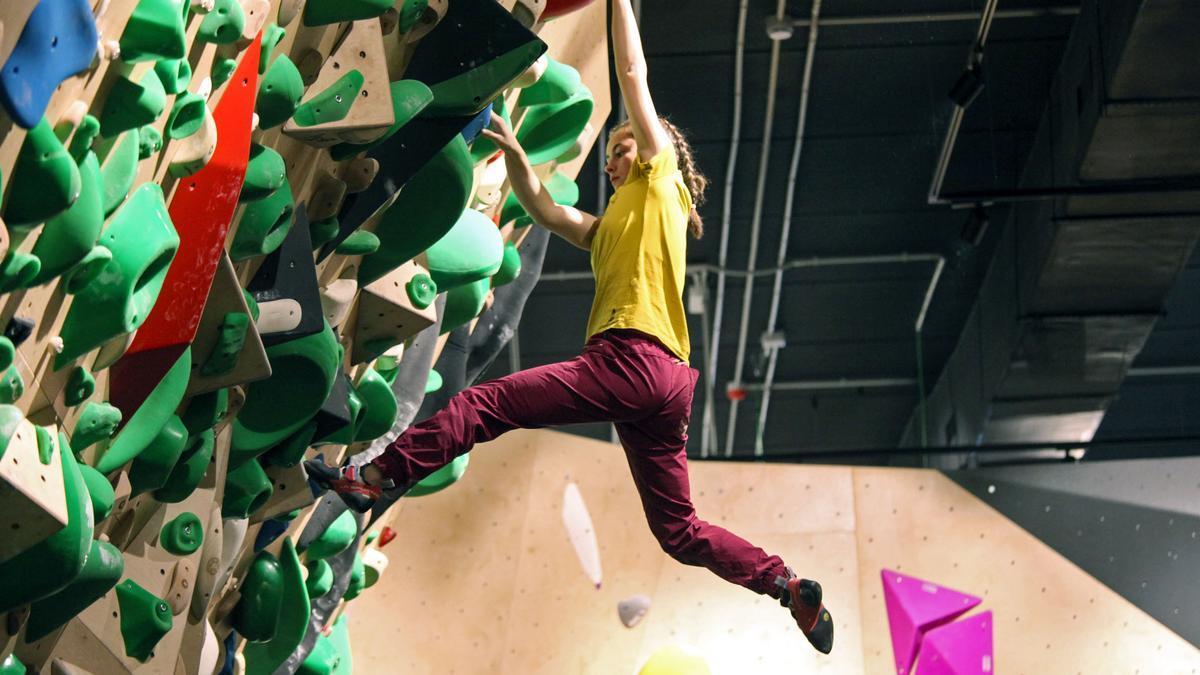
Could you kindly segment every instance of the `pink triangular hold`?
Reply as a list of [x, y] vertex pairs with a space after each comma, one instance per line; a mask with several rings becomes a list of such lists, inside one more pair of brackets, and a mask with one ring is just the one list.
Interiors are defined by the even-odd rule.
[[881, 574], [895, 659], [897, 675], [909, 675], [921, 643], [923, 633], [951, 621], [980, 603], [981, 598], [950, 589], [918, 578], [883, 569]]
[[920, 651], [916, 668], [916, 675], [991, 675], [995, 670], [993, 651], [993, 624], [991, 610], [928, 631], [925, 635]]

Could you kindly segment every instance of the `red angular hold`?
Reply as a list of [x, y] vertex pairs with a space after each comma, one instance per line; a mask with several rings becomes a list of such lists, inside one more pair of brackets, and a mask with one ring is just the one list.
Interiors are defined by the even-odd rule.
[[382, 530], [378, 539], [380, 548], [384, 547], [396, 537], [396, 532], [388, 526], [385, 526]]
[[[213, 111], [213, 118], [218, 130], [218, 142], [213, 157], [203, 169], [179, 182], [167, 210], [180, 237], [179, 248], [171, 265], [156, 303], [124, 355], [111, 369], [111, 401], [130, 418], [182, 352], [194, 339], [244, 181], [249, 154], [255, 98], [257, 93], [260, 33], [250, 47], [244, 51], [240, 62]], [[208, 355], [196, 355], [200, 363]]]

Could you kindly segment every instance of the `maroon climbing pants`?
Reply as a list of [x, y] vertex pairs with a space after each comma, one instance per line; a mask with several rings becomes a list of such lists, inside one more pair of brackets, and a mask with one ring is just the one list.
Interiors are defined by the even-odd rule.
[[565, 362], [529, 369], [465, 389], [452, 398], [444, 409], [426, 420], [412, 426], [373, 461], [378, 468], [400, 486], [410, 486], [472, 449], [476, 443], [487, 442], [510, 430], [592, 422], [614, 422], [652, 532], [665, 552], [683, 564], [705, 567], [722, 578], [762, 594], [776, 596], [774, 577], [785, 574], [782, 559], [768, 554], [733, 533], [699, 519], [691, 502], [686, 455], [687, 429], [698, 372], [675, 357], [655, 339], [633, 330], [610, 330], [590, 338], [581, 355]]

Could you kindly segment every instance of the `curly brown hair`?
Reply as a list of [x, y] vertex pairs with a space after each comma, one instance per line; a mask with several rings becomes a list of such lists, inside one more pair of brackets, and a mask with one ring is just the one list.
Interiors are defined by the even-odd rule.
[[[691, 195], [693, 207], [689, 215], [688, 229], [690, 234], [698, 240], [703, 236], [704, 228], [702, 219], [698, 212], [698, 207], [704, 203], [708, 180], [696, 165], [692, 149], [683, 132], [666, 118], [660, 116], [659, 120], [671, 139], [685, 185]], [[626, 120], [612, 129], [610, 137], [631, 129], [631, 122]]]

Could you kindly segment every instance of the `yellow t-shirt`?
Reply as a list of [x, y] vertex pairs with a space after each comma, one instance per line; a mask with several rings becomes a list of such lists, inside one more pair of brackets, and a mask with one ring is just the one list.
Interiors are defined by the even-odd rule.
[[687, 361], [690, 353], [690, 342], [682, 297], [686, 273], [686, 236], [692, 201], [679, 170], [674, 149], [669, 147], [647, 162], [636, 159], [625, 182], [616, 190], [591, 242], [591, 264], [597, 287], [587, 327], [587, 338], [610, 328], [635, 329], [656, 337], [680, 359]]

